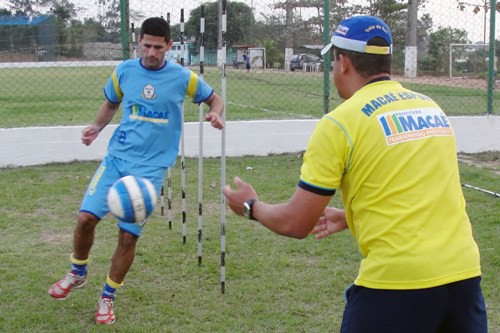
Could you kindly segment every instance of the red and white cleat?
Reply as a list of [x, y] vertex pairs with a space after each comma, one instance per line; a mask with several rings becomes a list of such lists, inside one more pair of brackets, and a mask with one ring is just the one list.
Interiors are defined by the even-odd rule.
[[70, 271], [65, 277], [51, 286], [48, 291], [49, 295], [58, 300], [62, 300], [66, 299], [69, 295], [72, 289], [77, 289], [81, 288], [86, 284], [87, 280], [87, 275], [81, 276], [75, 274]]
[[115, 322], [116, 318], [113, 309], [114, 302], [113, 299], [106, 297], [102, 297], [99, 301], [97, 311], [95, 317], [96, 324], [111, 324]]

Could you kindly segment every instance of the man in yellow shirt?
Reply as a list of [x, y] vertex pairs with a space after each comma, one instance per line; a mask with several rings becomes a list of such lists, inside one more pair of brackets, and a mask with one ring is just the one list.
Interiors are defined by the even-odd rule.
[[[343, 21], [332, 34], [331, 42], [322, 50], [323, 54], [332, 50], [334, 59], [333, 76], [338, 93], [345, 101], [319, 121], [312, 134], [305, 154], [298, 185], [292, 198], [286, 204], [269, 204], [259, 200], [253, 187], [238, 178], [234, 179], [236, 190], [227, 185], [223, 192], [231, 209], [236, 213], [258, 221], [273, 232], [290, 237], [303, 238], [312, 232], [319, 239], [348, 228], [356, 239], [363, 257], [357, 278], [345, 294], [347, 300], [340, 332], [400, 332], [410, 333], [455, 332], [487, 332], [486, 310], [480, 284], [480, 260], [478, 248], [473, 238], [459, 179], [455, 136], [448, 119], [439, 106], [429, 97], [406, 89], [390, 78], [392, 59], [392, 39], [389, 27], [380, 19], [370, 16], [355, 16]], [[326, 206], [338, 188], [341, 193], [344, 210]]]

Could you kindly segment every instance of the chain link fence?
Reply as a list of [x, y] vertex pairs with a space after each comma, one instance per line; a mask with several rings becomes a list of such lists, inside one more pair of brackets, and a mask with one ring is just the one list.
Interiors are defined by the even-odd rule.
[[[394, 54], [393, 77], [412, 89], [429, 95], [439, 103], [448, 115], [479, 115], [500, 113], [500, 85], [495, 76], [500, 56], [500, 25], [495, 23], [496, 15], [500, 10], [500, 2], [488, 0], [399, 1], [393, 0], [243, 0], [227, 2], [227, 36], [226, 72], [227, 120], [318, 118], [341, 102], [332, 83], [330, 71], [331, 59], [322, 59], [319, 53], [332, 28], [345, 17], [358, 14], [376, 15], [387, 21], [394, 34]], [[0, 0], [0, 128], [64, 125], [85, 125], [92, 121], [104, 98], [102, 88], [116, 65], [124, 59], [141, 56], [136, 42], [141, 22], [149, 16], [162, 16], [171, 22], [174, 45], [167, 55], [168, 61], [181, 61], [198, 74], [200, 70], [200, 17], [202, 5], [205, 14], [204, 77], [220, 94], [222, 74], [220, 59], [221, 41], [220, 17], [222, 0], [208, 2], [192, 0], [34, 0]], [[197, 106], [185, 101], [186, 121], [197, 121]], [[243, 54], [250, 55], [250, 70], [245, 69]]]

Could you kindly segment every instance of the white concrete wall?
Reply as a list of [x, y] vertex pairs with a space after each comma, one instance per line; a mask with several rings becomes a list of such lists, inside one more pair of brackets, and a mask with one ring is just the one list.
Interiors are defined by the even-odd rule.
[[[47, 127], [0, 129], [0, 167], [37, 165], [55, 162], [67, 162], [77, 160], [97, 160], [102, 158], [105, 153], [108, 141], [116, 126], [108, 126], [91, 146], [84, 146], [79, 137], [84, 126], [74, 126], [60, 127]], [[291, 153], [305, 150], [308, 139], [317, 120], [282, 120], [278, 121], [256, 121], [226, 122], [226, 156], [241, 156], [250, 155], [263, 156], [271, 154]], [[478, 117], [451, 117], [450, 120], [457, 136], [457, 151], [471, 153], [485, 151], [500, 151], [500, 116], [480, 116]], [[203, 155], [207, 157], [217, 157], [221, 155], [221, 131], [211, 128], [209, 124], [205, 123], [203, 129]], [[185, 128], [185, 157], [197, 157], [199, 150], [199, 123], [186, 123]]]

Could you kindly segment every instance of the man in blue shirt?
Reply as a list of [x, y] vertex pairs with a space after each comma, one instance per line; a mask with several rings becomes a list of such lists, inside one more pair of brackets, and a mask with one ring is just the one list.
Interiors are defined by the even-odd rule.
[[243, 55], [243, 59], [245, 64], [245, 67], [247, 70], [248, 73], [251, 67], [250, 60], [250, 58], [247, 52], [245, 51]]
[[[90, 145], [122, 106], [122, 117], [108, 144], [108, 151], [92, 180], [82, 201], [74, 234], [73, 252], [70, 257], [71, 271], [62, 279], [50, 287], [49, 294], [56, 299], [64, 299], [70, 294], [71, 290], [83, 287], [87, 279], [87, 265], [90, 260], [90, 251], [93, 244], [95, 226], [109, 211], [106, 200], [109, 189], [116, 180], [127, 175], [133, 175], [150, 179], [158, 193], [161, 188], [167, 168], [172, 167], [177, 159], [182, 125], [182, 106], [185, 96], [189, 96], [194, 103], [206, 103], [210, 108], [205, 118], [214, 128], [222, 129], [224, 125], [221, 118], [224, 107], [223, 101], [207, 83], [190, 70], [175, 63], [165, 60], [165, 53], [171, 48], [172, 42], [169, 24], [162, 18], [155, 17], [146, 19], [142, 25], [138, 41], [142, 51], [142, 58], [127, 60], [117, 66], [104, 88], [105, 100], [101, 106], [93, 124], [85, 128], [82, 133], [82, 142], [86, 145]], [[97, 324], [112, 324], [116, 320], [113, 308], [116, 290], [123, 285], [123, 281], [134, 260], [136, 245], [145, 221], [129, 223], [120, 220], [118, 242], [111, 264], [111, 267], [98, 306], [95, 318]]]

